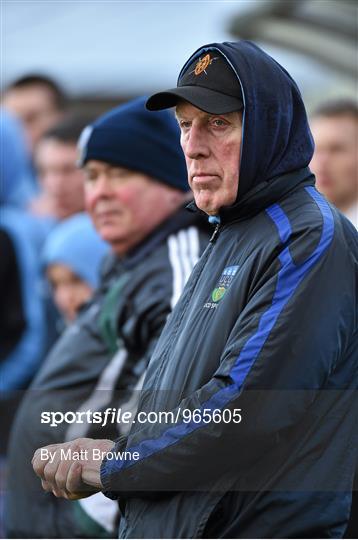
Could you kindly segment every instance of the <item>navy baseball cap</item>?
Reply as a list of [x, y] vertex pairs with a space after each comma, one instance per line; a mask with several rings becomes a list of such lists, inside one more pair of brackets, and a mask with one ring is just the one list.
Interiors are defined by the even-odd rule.
[[239, 81], [233, 69], [219, 51], [206, 49], [203, 53], [195, 56], [193, 60], [188, 66], [183, 68], [179, 76], [177, 87], [161, 92], [155, 94], [149, 98], [146, 104], [147, 108], [152, 111], [165, 109], [176, 106], [181, 99], [186, 101], [206, 112], [216, 114], [222, 114], [242, 110], [243, 104], [241, 89]]

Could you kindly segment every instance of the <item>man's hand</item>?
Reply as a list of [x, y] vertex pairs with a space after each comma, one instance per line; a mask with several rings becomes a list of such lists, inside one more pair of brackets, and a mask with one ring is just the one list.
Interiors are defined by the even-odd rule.
[[35, 473], [41, 478], [43, 490], [52, 492], [55, 496], [73, 500], [87, 497], [103, 489], [100, 478], [100, 470], [102, 459], [98, 459], [98, 454], [104, 454], [113, 448], [114, 442], [109, 440], [97, 440], [86, 438], [80, 438], [66, 443], [50, 445], [36, 450], [32, 460], [32, 463]]

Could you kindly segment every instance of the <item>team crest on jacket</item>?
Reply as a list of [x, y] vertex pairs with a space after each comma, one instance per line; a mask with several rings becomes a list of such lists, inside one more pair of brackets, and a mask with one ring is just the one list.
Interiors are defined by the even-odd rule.
[[211, 302], [207, 302], [204, 306], [206, 308], [216, 308], [221, 299], [223, 298], [227, 291], [233, 279], [237, 272], [239, 267], [238, 265], [233, 265], [235, 266], [230, 266], [225, 268], [220, 277], [217, 285], [214, 289], [211, 294]]

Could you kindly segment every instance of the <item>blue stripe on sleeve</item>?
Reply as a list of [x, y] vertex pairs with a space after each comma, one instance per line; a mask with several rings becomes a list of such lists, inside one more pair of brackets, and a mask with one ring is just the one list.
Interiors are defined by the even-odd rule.
[[292, 232], [290, 223], [286, 215], [278, 204], [273, 204], [272, 206], [266, 209], [266, 212], [270, 217], [277, 227], [281, 242], [284, 244], [289, 240]]
[[[261, 316], [256, 332], [246, 341], [230, 372], [233, 383], [217, 392], [201, 405], [201, 411], [206, 410], [222, 409], [238, 395], [246, 378], [263, 347], [280, 314], [289, 301], [304, 278], [328, 248], [333, 238], [334, 230], [334, 223], [332, 213], [326, 201], [312, 186], [305, 188], [307, 192], [317, 204], [322, 215], [323, 223], [321, 237], [315, 250], [303, 263], [296, 265], [293, 261], [287, 245], [282, 251], [279, 257], [282, 266], [279, 272], [275, 290], [271, 304]], [[204, 422], [196, 423], [192, 422], [177, 424], [167, 429], [156, 439], [150, 439], [142, 441], [135, 446], [127, 449], [131, 452], [138, 452], [140, 457], [138, 461], [128, 460], [118, 461], [114, 459], [106, 461], [103, 470], [104, 475], [118, 472], [135, 464], [163, 449], [177, 443], [184, 437], [208, 424]], [[286, 215], [277, 203], [265, 210], [267, 214], [274, 223], [276, 227], [282, 243], [288, 243], [291, 233], [291, 226]]]

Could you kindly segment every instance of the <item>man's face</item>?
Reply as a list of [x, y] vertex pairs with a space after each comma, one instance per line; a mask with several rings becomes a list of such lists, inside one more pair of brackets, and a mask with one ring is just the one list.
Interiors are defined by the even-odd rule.
[[123, 255], [142, 240], [177, 208], [183, 200], [184, 196], [181, 192], [151, 179], [144, 174], [115, 165], [111, 165], [97, 160], [89, 160], [84, 167], [85, 175], [85, 193], [86, 207], [98, 232], [104, 240], [110, 243], [115, 252], [119, 255]]
[[208, 114], [186, 102], [181, 102], [176, 109], [176, 114], [181, 131], [181, 143], [185, 156], [188, 172], [188, 181], [193, 192], [196, 204], [200, 209], [210, 215], [217, 215], [221, 207], [233, 204], [237, 196], [239, 178], [240, 156], [242, 133], [242, 124], [241, 115], [238, 111], [226, 114]]
[[51, 206], [55, 215], [59, 219], [63, 219], [84, 210], [84, 178], [83, 171], [77, 168], [76, 164], [77, 154], [77, 148], [75, 143], [65, 143], [52, 139], [43, 139], [38, 145], [35, 156], [35, 160], [39, 174], [40, 181], [46, 195], [50, 200]]
[[331, 202], [344, 211], [358, 199], [358, 123], [352, 116], [336, 116], [334, 117], [319, 117], [312, 119], [311, 128], [316, 145], [314, 155], [310, 166], [316, 177], [318, 190], [324, 194]]
[[55, 125], [61, 119], [61, 112], [56, 109], [51, 93], [46, 87], [39, 85], [33, 85], [25, 88], [17, 88], [11, 89], [4, 95], [3, 104], [7, 109], [20, 119], [24, 126], [30, 150], [33, 151], [36, 145], [44, 133]]

